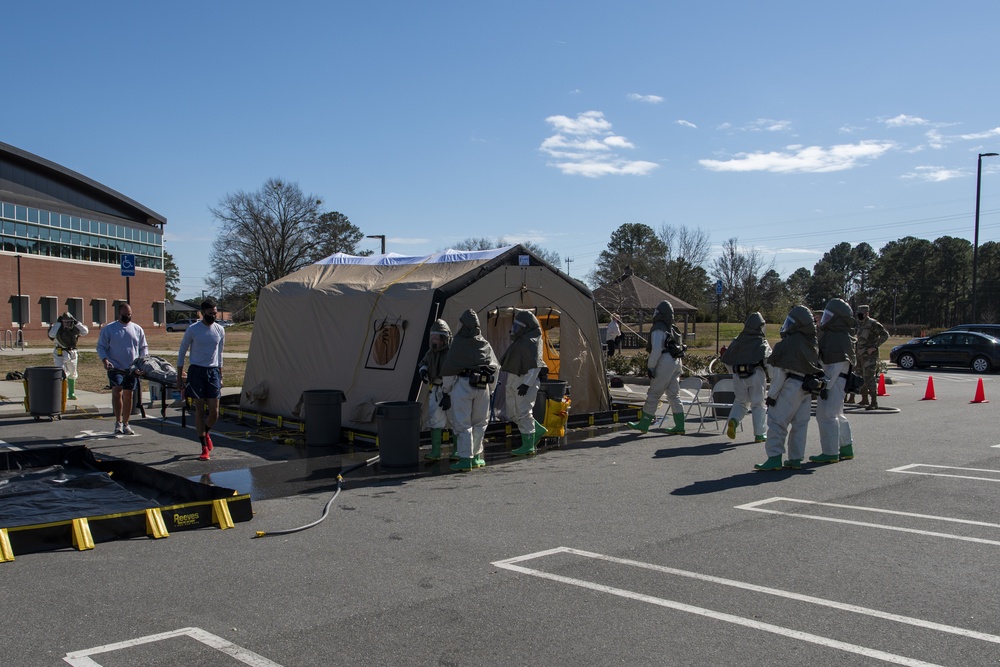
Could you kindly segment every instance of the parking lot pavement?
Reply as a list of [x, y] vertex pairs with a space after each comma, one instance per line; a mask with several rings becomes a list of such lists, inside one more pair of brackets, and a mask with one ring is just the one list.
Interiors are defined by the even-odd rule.
[[[352, 488], [347, 482], [322, 523], [301, 532], [256, 539], [255, 534], [297, 527], [318, 519], [335, 492], [322, 465], [297, 467], [302, 448], [254, 438], [217, 441], [215, 458], [202, 467], [186, 454], [193, 434], [168, 422], [161, 431], [151, 420], [134, 438], [93, 438], [92, 447], [187, 475], [241, 475], [252, 481], [256, 469], [294, 468], [295, 494], [254, 500], [255, 519], [230, 530], [207, 529], [178, 533], [166, 539], [100, 543], [95, 550], [30, 554], [0, 565], [5, 595], [5, 665], [73, 664], [304, 665], [468, 664], [831, 665], [906, 664], [995, 665], [1000, 639], [994, 612], [1000, 586], [992, 570], [1000, 540], [1000, 441], [995, 434], [998, 382], [985, 377], [986, 403], [972, 403], [972, 383], [941, 382], [934, 401], [922, 401], [923, 382], [895, 383], [881, 403], [899, 412], [851, 412], [855, 460], [770, 474], [751, 470], [764, 457], [763, 446], [709, 428], [696, 435], [666, 437], [617, 430], [525, 460], [499, 462], [474, 473], [376, 479]], [[25, 445], [48, 440], [85, 441], [101, 422], [83, 419], [39, 423], [17, 418], [0, 421], [1, 438]], [[815, 422], [810, 423], [808, 455], [820, 452]]]

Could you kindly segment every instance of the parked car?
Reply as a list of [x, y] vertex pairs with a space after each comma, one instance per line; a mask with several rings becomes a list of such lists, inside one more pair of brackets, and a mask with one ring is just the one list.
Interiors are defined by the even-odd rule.
[[199, 322], [199, 319], [184, 319], [171, 323], [167, 323], [166, 328], [166, 332], [184, 331], [190, 326]]
[[220, 319], [222, 320], [218, 320], [218, 322], [222, 327], [227, 328], [233, 325], [233, 321], [230, 319]]
[[902, 369], [925, 368], [931, 366], [970, 368], [978, 373], [987, 373], [1000, 368], [1000, 339], [987, 335], [969, 331], [948, 331], [923, 339], [893, 347], [889, 354], [890, 361]]
[[951, 328], [947, 331], [970, 331], [984, 334], [995, 337], [1000, 338], [1000, 324], [962, 324]]

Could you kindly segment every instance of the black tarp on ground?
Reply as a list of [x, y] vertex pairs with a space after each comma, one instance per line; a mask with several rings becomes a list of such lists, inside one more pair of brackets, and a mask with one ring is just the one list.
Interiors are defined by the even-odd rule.
[[150, 532], [146, 510], [158, 509], [167, 531], [207, 527], [219, 522], [212, 516], [216, 500], [223, 500], [233, 522], [248, 521], [252, 516], [249, 497], [230, 489], [198, 483], [176, 475], [124, 460], [99, 459], [85, 446], [69, 445], [0, 453], [0, 529], [6, 529], [14, 554], [74, 547], [72, 522], [86, 517], [94, 543], [145, 536]]

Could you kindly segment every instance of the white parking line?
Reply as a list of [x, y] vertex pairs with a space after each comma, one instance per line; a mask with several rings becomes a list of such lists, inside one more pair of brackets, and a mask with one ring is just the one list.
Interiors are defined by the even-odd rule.
[[98, 663], [88, 656], [114, 651], [182, 636], [187, 636], [228, 655], [237, 660], [251, 667], [281, 667], [281, 665], [199, 628], [184, 628], [174, 631], [166, 632], [116, 643], [69, 653], [64, 657], [64, 661], [75, 667], [102, 667]]
[[898, 664], [911, 665], [928, 665], [929, 663], [774, 625], [613, 587], [533, 569], [519, 564], [523, 562], [557, 554], [571, 554], [737, 588], [803, 602], [974, 639], [1000, 644], [1000, 636], [868, 608], [724, 578], [564, 547], [556, 548], [494, 562], [495, 566], [524, 574], [674, 609], [744, 626]]
[[811, 515], [763, 508], [760, 506], [774, 502], [786, 502], [839, 508], [942, 521], [1000, 529], [1000, 524], [913, 513], [856, 506], [817, 502], [783, 497], [774, 497], [734, 507], [739, 509], [820, 521], [839, 523], [899, 532], [903, 532], [963, 541], [1000, 546], [1000, 540], [994, 540], [930, 531], [831, 517]]
[[[910, 464], [887, 470], [887, 472], [896, 472], [900, 473], [948, 477], [979, 480], [996, 482], [1000, 482], [1000, 470], [982, 469], [926, 464]], [[943, 470], [950, 470], [974, 472], [989, 473], [990, 476], [966, 475], [952, 473], [934, 472], [920, 472], [912, 469], [915, 468], [929, 468]]]

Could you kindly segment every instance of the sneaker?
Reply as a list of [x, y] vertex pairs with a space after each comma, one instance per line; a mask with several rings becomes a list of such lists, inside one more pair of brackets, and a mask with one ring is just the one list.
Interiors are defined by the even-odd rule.
[[123, 435], [123, 426], [121, 422], [116, 422], [115, 424], [114, 431], [114, 435]]
[[125, 435], [135, 435], [134, 431], [128, 423], [124, 423], [122, 427], [122, 433]]
[[205, 439], [205, 445], [207, 448], [209, 452], [213, 450], [213, 445], [212, 441], [208, 432], [206, 432], [204, 437]]

